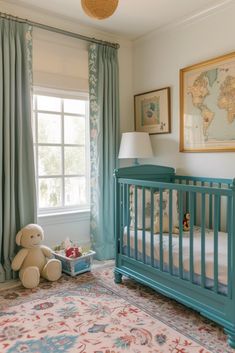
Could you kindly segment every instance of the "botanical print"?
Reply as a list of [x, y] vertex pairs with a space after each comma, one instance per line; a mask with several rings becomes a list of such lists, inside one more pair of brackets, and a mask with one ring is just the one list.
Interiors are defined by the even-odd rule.
[[182, 133], [181, 150], [196, 151], [205, 150], [209, 151], [218, 150], [226, 150], [235, 149], [235, 69], [235, 53], [187, 68], [181, 70], [181, 103], [182, 107], [181, 115]]
[[143, 99], [141, 102], [141, 126], [143, 127], [147, 125], [155, 125], [160, 123], [160, 101], [159, 97], [155, 96], [154, 97], [146, 99]]
[[170, 133], [170, 87], [165, 88], [140, 94], [134, 96], [135, 112], [135, 127], [136, 131], [142, 132], [146, 132], [150, 134], [163, 133]]
[[[125, 294], [125, 286], [115, 286], [113, 282], [112, 269], [97, 273], [97, 275], [85, 274], [75, 278], [64, 276], [57, 282], [49, 283], [43, 282], [35, 289], [29, 290], [22, 287], [0, 292], [0, 308], [1, 312], [0, 331], [0, 353], [119, 353], [123, 352], [138, 353], [213, 353], [190, 337], [159, 320], [156, 315], [151, 314], [141, 308], [141, 304], [129, 301], [132, 296], [129, 288], [130, 296], [122, 297], [118, 292]], [[145, 301], [145, 306], [152, 305], [151, 296], [137, 285], [135, 289], [135, 295], [141, 294], [140, 298]], [[152, 313], [157, 312], [155, 308]], [[104, 284], [100, 282], [101, 278]]]

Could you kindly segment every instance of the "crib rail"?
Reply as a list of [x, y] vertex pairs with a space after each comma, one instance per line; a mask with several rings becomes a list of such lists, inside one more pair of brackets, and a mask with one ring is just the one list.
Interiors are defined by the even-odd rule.
[[[205, 289], [210, 290], [219, 295], [223, 295], [231, 298], [232, 244], [232, 215], [233, 209], [232, 200], [233, 192], [231, 187], [233, 180], [178, 176], [175, 176], [172, 183], [157, 181], [150, 181], [125, 178], [118, 178], [116, 185], [116, 227], [118, 235], [116, 239], [119, 254], [149, 266], [162, 273], [169, 274], [182, 280]], [[226, 270], [226, 283], [220, 280], [221, 265], [220, 260], [220, 244], [222, 237], [226, 237], [226, 246], [225, 253], [227, 265]], [[189, 230], [184, 233], [183, 221], [185, 212], [190, 214]], [[208, 249], [211, 245], [213, 247], [212, 251], [212, 270], [208, 270], [207, 266], [208, 260]], [[200, 226], [199, 237], [201, 242], [195, 240], [195, 229]], [[212, 236], [208, 237], [208, 229], [213, 229]], [[175, 207], [175, 201], [177, 197], [177, 211]], [[174, 220], [177, 213], [178, 223]], [[200, 250], [198, 247], [200, 242]]]
[[[207, 186], [211, 188], [231, 188], [233, 181], [232, 179], [215, 178], [197, 177], [188, 176], [176, 175], [172, 180], [176, 183], [190, 185], [194, 185], [203, 187]], [[210, 194], [208, 201], [208, 210], [209, 228], [212, 228], [213, 212], [212, 194], [211, 196]], [[221, 229], [221, 217], [222, 215], [220, 211], [223, 206], [222, 204], [221, 206], [221, 199], [219, 199], [218, 208], [219, 206], [219, 229]], [[186, 209], [188, 209], [188, 205], [189, 195], [190, 194], [186, 193]], [[196, 220], [197, 200], [195, 197], [195, 222]]]

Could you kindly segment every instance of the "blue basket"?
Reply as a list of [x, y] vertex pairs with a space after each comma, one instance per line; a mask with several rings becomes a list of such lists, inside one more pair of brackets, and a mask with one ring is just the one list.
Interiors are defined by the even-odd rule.
[[87, 254], [77, 258], [69, 258], [59, 253], [53, 252], [54, 257], [62, 262], [62, 272], [66, 273], [72, 276], [76, 276], [77, 275], [91, 270], [92, 260], [93, 262], [93, 257], [96, 253], [93, 251], [89, 251]]

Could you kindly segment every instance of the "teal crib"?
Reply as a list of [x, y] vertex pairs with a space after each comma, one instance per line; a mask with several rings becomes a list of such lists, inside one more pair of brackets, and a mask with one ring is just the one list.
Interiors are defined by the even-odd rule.
[[[223, 326], [228, 337], [228, 344], [235, 349], [235, 192], [235, 179], [228, 179], [208, 178], [176, 175], [173, 168], [151, 165], [140, 165], [115, 170], [115, 233], [116, 245], [115, 268], [115, 283], [121, 283], [123, 274], [130, 277], [198, 311], [203, 315]], [[185, 213], [190, 213], [189, 231], [184, 231], [183, 220]]]

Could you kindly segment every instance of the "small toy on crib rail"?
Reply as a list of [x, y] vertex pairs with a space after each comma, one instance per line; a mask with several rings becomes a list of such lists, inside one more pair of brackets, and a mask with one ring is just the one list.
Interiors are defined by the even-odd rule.
[[184, 214], [183, 225], [183, 231], [189, 231], [190, 227], [190, 213], [186, 213]]

